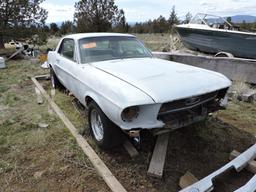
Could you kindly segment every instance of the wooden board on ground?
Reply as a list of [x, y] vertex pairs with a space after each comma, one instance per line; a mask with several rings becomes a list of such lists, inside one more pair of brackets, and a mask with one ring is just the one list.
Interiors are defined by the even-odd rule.
[[40, 91], [36, 86], [35, 88], [35, 92], [37, 96], [37, 102], [38, 104], [42, 104], [43, 102], [43, 98]]
[[95, 168], [98, 173], [113, 192], [126, 192], [126, 190], [111, 172], [108, 168], [96, 153], [85, 139], [78, 132], [78, 131], [57, 105], [50, 97], [44, 89], [40, 84], [35, 78], [32, 78], [32, 80], [39, 90], [49, 103], [55, 112], [63, 122], [75, 138], [78, 144], [89, 159]]
[[50, 79], [50, 76], [48, 75], [40, 75], [33, 77], [38, 80], [46, 80]]
[[187, 187], [193, 184], [199, 180], [190, 172], [188, 171], [180, 178], [179, 183], [179, 185], [182, 189]]
[[161, 178], [162, 178], [166, 155], [168, 144], [169, 137], [169, 133], [165, 133], [158, 136], [157, 139], [154, 149], [153, 153], [148, 170], [147, 174], [154, 177]]
[[152, 131], [153, 136], [157, 136], [162, 134], [169, 133], [173, 131], [172, 129], [156, 129]]
[[135, 147], [134, 147], [128, 139], [127, 138], [123, 144], [124, 147], [130, 156], [133, 158], [139, 155], [139, 153]]
[[[256, 174], [256, 161], [255, 160], [251, 160], [253, 161], [250, 161], [246, 167], [247, 170], [255, 174]], [[230, 158], [229, 156], [230, 160], [232, 160], [236, 158], [236, 157], [240, 155], [241, 154], [237, 151], [235, 150], [230, 153]]]

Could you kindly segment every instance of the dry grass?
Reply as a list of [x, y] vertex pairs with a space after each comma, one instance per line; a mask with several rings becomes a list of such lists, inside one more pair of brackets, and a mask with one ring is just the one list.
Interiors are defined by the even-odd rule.
[[[63, 191], [67, 190], [74, 191], [82, 191], [84, 187], [88, 187], [89, 191], [108, 191], [105, 184], [94, 171], [89, 161], [77, 145], [74, 140], [65, 127], [55, 114], [49, 114], [48, 109], [48, 104], [38, 105], [36, 101], [36, 95], [34, 91], [34, 86], [30, 78], [35, 75], [48, 73], [48, 70], [41, 69], [39, 65], [32, 64], [28, 61], [24, 60], [18, 60], [7, 62], [7, 69], [0, 70], [0, 154], [0, 191], [20, 191], [21, 188], [24, 191]], [[43, 122], [50, 125], [46, 128], [39, 128], [38, 123]], [[56, 185], [56, 183], [64, 183], [61, 185]], [[89, 184], [84, 182], [89, 180]]]
[[[171, 49], [175, 50], [183, 48], [183, 46], [179, 39], [177, 35], [172, 35], [165, 33], [163, 34], [134, 34], [137, 38], [141, 40], [150, 50], [155, 51], [161, 51], [165, 50], [166, 51], [170, 51]], [[41, 47], [41, 49], [53, 48], [57, 48], [56, 47], [61, 37], [50, 37], [48, 40], [47, 45]]]
[[54, 36], [50, 37], [47, 41], [47, 44], [43, 46], [40, 47], [41, 49], [46, 50], [48, 48], [55, 49], [56, 48], [58, 44], [60, 39], [62, 38], [60, 37], [55, 37]]
[[234, 81], [232, 84], [231, 90], [232, 90], [236, 91], [239, 95], [248, 91], [251, 89], [249, 84], [246, 83], [241, 81]]
[[[164, 33], [162, 34], [158, 33], [156, 34], [133, 34], [136, 36], [145, 44], [147, 48], [148, 48], [152, 51], [166, 51], [182, 49], [183, 47], [182, 43], [180, 42], [178, 37], [176, 34], [172, 34]], [[47, 48], [51, 48], [55, 49], [57, 46], [61, 37], [58, 37], [52, 36], [47, 40], [47, 44], [40, 47], [40, 51], [41, 50], [45, 51]], [[13, 53], [15, 52], [15, 48], [14, 46], [9, 44], [5, 44], [5, 47], [8, 49], [1, 49], [0, 51], [0, 55], [8, 54]]]
[[136, 36], [148, 47], [151, 51], [168, 51], [175, 50], [183, 48], [183, 46], [181, 42], [180, 42], [176, 34], [173, 35], [165, 33], [163, 34], [133, 34]]

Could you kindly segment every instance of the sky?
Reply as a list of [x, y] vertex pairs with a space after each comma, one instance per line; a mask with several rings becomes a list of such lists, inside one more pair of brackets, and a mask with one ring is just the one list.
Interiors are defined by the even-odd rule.
[[[179, 18], [183, 19], [187, 12], [193, 13], [191, 14], [194, 15], [198, 12], [209, 13], [222, 16], [243, 15], [252, 15], [256, 16], [256, 0], [114, 0], [119, 9], [123, 9], [128, 22], [139, 22], [157, 18], [161, 15], [168, 18], [172, 7], [174, 5]], [[55, 22], [59, 22], [69, 20], [73, 20], [74, 10], [74, 4], [79, 0], [46, 0], [42, 3], [42, 7], [48, 11], [48, 16], [47, 23]]]

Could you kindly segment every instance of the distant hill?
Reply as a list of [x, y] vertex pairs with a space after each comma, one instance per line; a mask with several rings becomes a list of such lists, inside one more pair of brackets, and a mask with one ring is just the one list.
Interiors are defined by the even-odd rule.
[[242, 23], [244, 21], [247, 23], [251, 23], [256, 22], [256, 16], [246, 15], [234, 15], [236, 16], [231, 16], [233, 24], [234, 23]]

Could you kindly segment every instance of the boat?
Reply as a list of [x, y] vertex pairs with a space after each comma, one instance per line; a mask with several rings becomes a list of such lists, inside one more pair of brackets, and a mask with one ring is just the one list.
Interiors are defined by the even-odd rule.
[[186, 47], [192, 50], [199, 51], [206, 53], [215, 54], [221, 52], [226, 52], [231, 54], [236, 57], [256, 59], [256, 33], [239, 31], [238, 27], [232, 25], [232, 24], [222, 17], [214, 15], [202, 13], [198, 13], [198, 14], [194, 16], [188, 24], [184, 24], [176, 25], [175, 27], [185, 47]]

